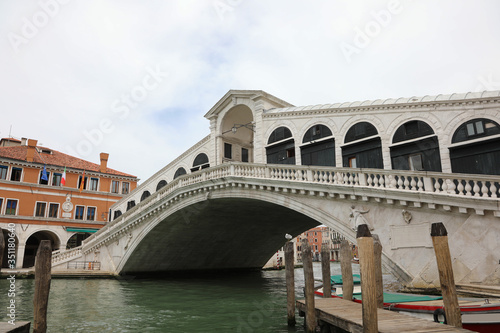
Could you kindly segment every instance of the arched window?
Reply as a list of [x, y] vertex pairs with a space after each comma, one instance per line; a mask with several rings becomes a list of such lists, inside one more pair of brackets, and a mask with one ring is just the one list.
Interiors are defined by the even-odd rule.
[[469, 121], [461, 125], [455, 132], [452, 139], [452, 143], [457, 143], [498, 134], [500, 134], [500, 126], [495, 122], [491, 120], [483, 118], [477, 118]]
[[301, 159], [303, 165], [335, 166], [335, 143], [332, 132], [326, 125], [313, 125], [305, 134], [302, 142], [301, 151]]
[[116, 210], [115, 212], [114, 210], [113, 220], [114, 220], [120, 217], [122, 214], [121, 210]]
[[187, 173], [185, 169], [182, 167], [181, 167], [177, 169], [175, 173], [173, 178], [175, 179], [180, 176], [185, 175]]
[[134, 207], [135, 207], [136, 203], [135, 205], [135, 200], [131, 200], [127, 202], [127, 209], [126, 209], [127, 211]]
[[157, 184], [156, 191], [157, 191], [163, 187], [167, 185], [167, 181], [163, 180], [162, 180]]
[[483, 118], [477, 118], [466, 122], [459, 127], [455, 132], [452, 138], [452, 145], [450, 148], [450, 156], [452, 172], [459, 173], [485, 174], [500, 175], [500, 136], [500, 125], [494, 121]]
[[268, 144], [271, 144], [278, 141], [284, 140], [284, 139], [292, 137], [292, 133], [291, 132], [288, 128], [284, 127], [279, 127], [273, 131], [269, 137], [268, 142]]
[[377, 129], [371, 124], [367, 122], [360, 122], [351, 127], [346, 134], [344, 142], [346, 143], [342, 148], [343, 167], [364, 168], [383, 168], [383, 164], [381, 142]]
[[142, 194], [140, 200], [141, 202], [151, 195], [149, 191], [145, 190]]
[[373, 136], [378, 134], [378, 132], [376, 128], [371, 124], [367, 122], [361, 122], [354, 125], [350, 128], [346, 134], [344, 143], [347, 143], [365, 138]]
[[294, 140], [291, 132], [288, 128], [284, 127], [279, 127], [272, 132], [268, 140], [268, 147], [266, 147], [267, 163], [270, 164], [295, 164], [295, 153]]
[[431, 127], [423, 121], [413, 120], [405, 123], [398, 128], [395, 133], [393, 139], [393, 144], [390, 148], [391, 160], [393, 169], [401, 170], [436, 171], [441, 172], [441, 162], [438, 139]]
[[202, 169], [210, 167], [208, 156], [204, 153], [201, 153], [197, 155], [193, 163], [193, 167], [190, 172], [194, 172], [199, 170]]

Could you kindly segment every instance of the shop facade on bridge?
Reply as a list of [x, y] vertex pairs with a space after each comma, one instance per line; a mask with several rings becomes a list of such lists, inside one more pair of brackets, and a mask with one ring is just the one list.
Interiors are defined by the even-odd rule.
[[132, 195], [113, 206], [113, 216], [117, 217], [160, 189], [171, 181], [183, 175], [231, 161], [249, 163], [302, 165], [403, 170], [500, 175], [500, 91], [390, 99], [347, 103], [323, 104], [297, 107], [263, 91], [257, 90], [230, 90], [204, 115], [210, 122], [210, 133], [203, 139], [140, 185]]

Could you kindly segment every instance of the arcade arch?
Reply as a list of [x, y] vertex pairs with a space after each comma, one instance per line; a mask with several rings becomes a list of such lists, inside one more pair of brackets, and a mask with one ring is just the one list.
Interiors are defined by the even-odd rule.
[[275, 129], [269, 136], [266, 148], [267, 164], [296, 164], [295, 159], [295, 144], [291, 130], [284, 126], [282, 126]]
[[326, 125], [318, 124], [309, 128], [304, 135], [300, 149], [301, 151], [301, 160], [302, 165], [334, 166], [336, 165], [335, 160], [335, 141], [331, 130]]
[[484, 118], [475, 118], [460, 125], [453, 135], [451, 147], [449, 147], [452, 172], [457, 173], [487, 174], [496, 175], [500, 175], [500, 168], [497, 167], [500, 165], [500, 127], [498, 123], [492, 120]]
[[182, 167], [181, 167], [177, 169], [174, 175], [173, 179], [175, 179], [179, 177], [180, 176], [187, 174], [186, 170]]
[[254, 123], [253, 112], [248, 106], [240, 104], [230, 109], [223, 117], [221, 125], [221, 144], [219, 148], [222, 162], [227, 161], [253, 162]]
[[375, 126], [368, 122], [358, 122], [349, 128], [345, 136], [344, 145], [342, 148], [342, 158], [344, 167], [363, 168], [374, 168], [383, 169], [383, 163], [381, 139]]
[[52, 251], [56, 250], [60, 248], [60, 240], [58, 236], [54, 233], [50, 231], [46, 230], [41, 230], [43, 231], [38, 231], [29, 236], [26, 242], [24, 255], [23, 266], [21, 267], [26, 268], [33, 267], [35, 263], [35, 257], [39, 246], [42, 240], [49, 240], [51, 244]]
[[191, 172], [193, 172], [210, 167], [208, 155], [204, 153], [200, 153], [195, 157], [192, 168], [191, 167]]
[[399, 170], [434, 171], [442, 172], [438, 138], [433, 129], [426, 122], [418, 120], [411, 120], [398, 127], [394, 134], [392, 144], [390, 151], [392, 169]]

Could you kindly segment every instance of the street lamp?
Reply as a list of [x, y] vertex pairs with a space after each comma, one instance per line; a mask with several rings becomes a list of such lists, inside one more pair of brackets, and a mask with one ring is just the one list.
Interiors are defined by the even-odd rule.
[[254, 132], [255, 132], [255, 126], [253, 121], [245, 124], [233, 124], [233, 125], [231, 129], [226, 131], [221, 134], [224, 134], [230, 132], [231, 132], [234, 134], [236, 133], [239, 128], [244, 127]]

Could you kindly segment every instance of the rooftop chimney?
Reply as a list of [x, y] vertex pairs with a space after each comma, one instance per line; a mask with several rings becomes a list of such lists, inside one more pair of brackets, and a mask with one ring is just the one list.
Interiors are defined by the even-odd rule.
[[107, 169], [107, 163], [109, 155], [110, 154], [102, 152], [101, 154], [100, 152], [100, 166], [99, 171], [102, 173], [106, 173]]
[[36, 150], [37, 140], [29, 139], [28, 140], [28, 146], [26, 160], [28, 162], [33, 162]]
[[21, 146], [25, 146], [27, 142], [27, 138], [23, 137], [22, 139], [21, 137]]

